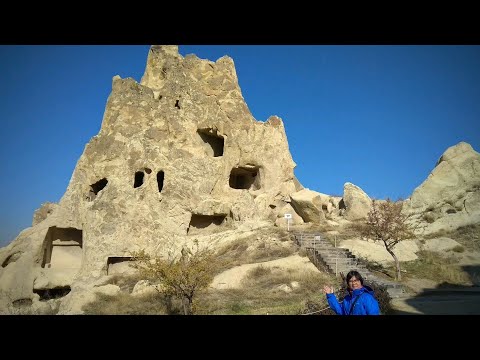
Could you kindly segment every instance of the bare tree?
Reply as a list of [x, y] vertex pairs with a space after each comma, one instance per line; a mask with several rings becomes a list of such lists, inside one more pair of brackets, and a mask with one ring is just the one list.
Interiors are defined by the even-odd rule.
[[401, 279], [400, 263], [394, 252], [394, 248], [400, 241], [414, 237], [413, 227], [408, 221], [409, 216], [402, 213], [403, 203], [401, 200], [395, 202], [388, 199], [385, 201], [372, 200], [371, 210], [368, 214], [366, 222], [360, 226], [360, 231], [362, 235], [375, 241], [382, 241], [386, 249], [394, 259], [396, 270], [396, 279], [400, 281]]
[[194, 299], [198, 292], [207, 288], [212, 281], [220, 264], [214, 255], [214, 251], [207, 248], [200, 248], [197, 241], [195, 247], [191, 249], [187, 247], [183, 247], [178, 255], [173, 257], [171, 252], [166, 258], [158, 257], [154, 257], [148, 254], [143, 250], [132, 253], [133, 261], [131, 266], [139, 270], [140, 274], [152, 280], [158, 284], [157, 290], [168, 296], [174, 296], [182, 300], [184, 315], [194, 314]]

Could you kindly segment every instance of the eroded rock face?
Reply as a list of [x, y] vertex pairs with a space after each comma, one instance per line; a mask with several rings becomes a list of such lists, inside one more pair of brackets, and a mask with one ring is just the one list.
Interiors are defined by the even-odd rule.
[[[275, 222], [275, 225], [279, 227], [287, 228], [291, 225], [300, 225], [304, 224], [304, 221], [300, 215], [298, 215], [290, 204], [286, 204], [280, 211]], [[285, 218], [285, 214], [290, 214], [290, 218], [289, 219]]]
[[32, 222], [32, 226], [34, 226], [44, 220], [51, 214], [52, 214], [55, 209], [58, 205], [55, 203], [47, 202], [43, 204], [42, 205], [42, 206], [34, 212], [33, 220]]
[[304, 221], [300, 222], [296, 221], [296, 224], [306, 223], [317, 224], [326, 224], [327, 220], [338, 219], [341, 215], [340, 203], [342, 198], [325, 194], [305, 188], [304, 188], [290, 195], [291, 205], [293, 211]]
[[290, 153], [282, 120], [274, 115], [264, 122], [254, 120], [243, 98], [238, 82], [233, 60], [226, 55], [215, 62], [200, 59], [194, 55], [180, 56], [177, 46], [152, 46], [149, 50], [145, 72], [139, 84], [132, 78], [114, 77], [99, 133], [89, 141], [76, 165], [66, 192], [57, 206], [45, 205], [35, 213], [33, 227], [22, 233], [8, 246], [0, 250], [0, 288], [8, 293], [12, 300], [31, 297], [34, 283], [36, 292], [47, 286], [67, 286], [74, 272], [76, 279], [105, 276], [112, 261], [128, 260], [130, 252], [141, 249], [151, 252], [160, 251], [165, 240], [183, 244], [192, 236], [234, 229], [245, 223], [275, 222], [278, 214], [298, 185], [292, 172], [295, 166]]
[[412, 221], [420, 224], [419, 229], [422, 233], [426, 234], [444, 230], [453, 230], [459, 227], [480, 222], [480, 154], [473, 149], [468, 143], [462, 142], [447, 149], [438, 161], [435, 167], [424, 182], [414, 190], [410, 198], [405, 201], [404, 212], [412, 214]]
[[344, 184], [344, 190], [343, 203], [341, 206], [345, 208], [344, 215], [346, 219], [351, 221], [366, 218], [369, 211], [370, 211], [372, 202], [369, 196], [359, 187], [351, 183], [348, 182]]
[[318, 192], [307, 189], [303, 189], [290, 195], [291, 196], [291, 205], [297, 214], [300, 215], [304, 222], [308, 222], [319, 223], [325, 220], [325, 215], [322, 210], [322, 197]]

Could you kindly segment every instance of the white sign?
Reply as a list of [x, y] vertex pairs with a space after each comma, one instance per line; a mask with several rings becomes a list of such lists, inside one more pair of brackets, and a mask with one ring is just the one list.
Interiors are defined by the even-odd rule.
[[287, 219], [291, 219], [292, 218], [292, 214], [288, 213], [284, 214], [284, 217]]

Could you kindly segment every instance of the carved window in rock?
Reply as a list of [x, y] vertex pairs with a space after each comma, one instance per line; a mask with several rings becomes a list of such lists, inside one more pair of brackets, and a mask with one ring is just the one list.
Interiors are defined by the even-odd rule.
[[135, 172], [134, 179], [134, 183], [133, 187], [136, 188], [138, 188], [142, 186], [145, 182], [145, 174], [148, 175], [152, 173], [152, 170], [149, 168], [145, 168], [142, 170], [138, 170], [140, 171]]
[[48, 229], [42, 248], [43, 254], [41, 267], [64, 270], [71, 269], [79, 269], [81, 265], [83, 241], [82, 236], [82, 230], [74, 228], [59, 228], [55, 226]]
[[221, 226], [225, 223], [226, 219], [226, 215], [224, 214], [216, 215], [212, 215], [192, 214], [191, 218], [187, 232], [188, 235], [193, 235], [201, 233], [208, 233], [215, 232]]
[[49, 289], [35, 289], [32, 291], [40, 296], [40, 301], [46, 301], [54, 299], [58, 299], [63, 297], [67, 295], [71, 290], [70, 286], [66, 286], [62, 287], [58, 287]]
[[138, 171], [135, 173], [134, 180], [134, 188], [137, 188], [143, 185], [144, 181], [145, 173], [142, 171]]
[[198, 129], [197, 132], [204, 144], [204, 148], [209, 156], [218, 157], [223, 156], [224, 152], [224, 137], [218, 134], [216, 130], [207, 128], [208, 129]]
[[244, 167], [237, 167], [232, 169], [230, 174], [229, 181], [229, 186], [234, 189], [242, 189], [257, 190], [261, 188], [260, 182], [260, 178], [259, 167], [253, 166], [248, 166]]
[[159, 171], [157, 174], [157, 183], [159, 192], [163, 192], [162, 191], [164, 184], [164, 175], [165, 177], [164, 171]]
[[10, 264], [15, 262], [20, 258], [21, 254], [20, 252], [14, 252], [14, 253], [9, 255], [3, 262], [1, 266], [4, 268]]
[[134, 258], [130, 257], [110, 256], [112, 257], [108, 257], [107, 262], [107, 275], [117, 274], [121, 274], [126, 275], [133, 274], [136, 270], [130, 266], [131, 262]]
[[87, 200], [92, 201], [97, 197], [98, 193], [104, 189], [108, 183], [108, 181], [106, 178], [102, 178], [102, 179], [93, 184], [90, 185], [90, 189], [89, 192], [87, 196]]

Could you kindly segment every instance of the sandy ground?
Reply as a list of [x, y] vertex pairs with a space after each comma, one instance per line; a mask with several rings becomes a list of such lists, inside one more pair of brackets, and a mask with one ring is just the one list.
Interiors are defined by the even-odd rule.
[[300, 271], [307, 271], [320, 272], [310, 261], [307, 257], [302, 257], [297, 255], [287, 257], [270, 261], [251, 264], [246, 264], [235, 267], [224, 272], [216, 276], [210, 286], [217, 289], [236, 288], [241, 288], [241, 282], [247, 272], [256, 267], [263, 266], [273, 268], [292, 269]]

